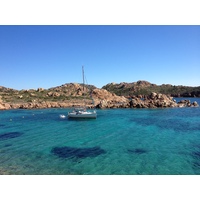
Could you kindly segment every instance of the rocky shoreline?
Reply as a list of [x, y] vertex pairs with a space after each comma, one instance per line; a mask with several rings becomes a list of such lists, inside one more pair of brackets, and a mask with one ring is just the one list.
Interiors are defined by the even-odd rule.
[[96, 104], [96, 108], [163, 108], [186, 107], [197, 107], [199, 106], [197, 102], [196, 101], [192, 102], [189, 101], [191, 100], [181, 100], [180, 102], [176, 102], [172, 97], [164, 94], [152, 92], [151, 95], [144, 97], [146, 98], [137, 97], [135, 96], [129, 99], [128, 101], [124, 102], [113, 103], [112, 101], [110, 102], [103, 100], [97, 105]]
[[197, 107], [199, 106], [197, 102], [196, 101], [192, 102], [189, 101], [191, 100], [183, 100], [179, 102], [177, 102], [170, 96], [164, 94], [152, 92], [150, 96], [146, 96], [143, 98], [134, 96], [127, 98], [123, 96], [118, 96], [105, 90], [101, 89], [95, 89], [92, 91], [92, 95], [95, 103], [88, 99], [87, 99], [84, 104], [83, 100], [79, 99], [74, 100], [56, 101], [58, 102], [52, 101], [37, 101], [17, 103], [13, 103], [3, 102], [1, 98], [0, 99], [0, 110], [19, 109], [34, 109], [57, 108], [67, 108], [79, 106], [84, 106], [86, 102], [86, 107], [91, 108], [103, 109], [108, 108], [161, 108], [188, 107]]

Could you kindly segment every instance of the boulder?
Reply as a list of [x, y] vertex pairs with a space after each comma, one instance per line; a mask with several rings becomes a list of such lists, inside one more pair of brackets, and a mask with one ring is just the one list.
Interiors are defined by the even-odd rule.
[[55, 92], [54, 94], [53, 92], [53, 97], [59, 97], [61, 95], [57, 92]]
[[152, 92], [150, 96], [150, 99], [155, 99], [157, 97], [157, 93], [153, 92]]
[[36, 94], [32, 93], [30, 93], [30, 96], [33, 97], [38, 96]]
[[108, 102], [105, 100], [101, 100], [100, 103], [95, 107], [97, 108], [101, 108], [99, 109], [106, 108], [108, 107]]
[[59, 97], [60, 95], [60, 93], [56, 92], [49, 92], [48, 91], [47, 96], [52, 97]]
[[41, 92], [45, 90], [43, 88], [39, 88], [38, 87], [37, 92]]
[[198, 104], [195, 100], [192, 104], [193, 106], [198, 107], [200, 106]]
[[77, 88], [77, 93], [75, 93], [79, 96], [82, 96], [83, 94], [81, 88], [79, 88], [78, 90]]
[[130, 108], [135, 108], [136, 107], [138, 102], [137, 101], [136, 99], [133, 99], [129, 102]]
[[158, 99], [164, 98], [163, 97], [163, 96], [160, 92], [159, 94], [157, 94]]
[[11, 108], [10, 104], [6, 103], [0, 103], [0, 110], [6, 110], [11, 109]]
[[0, 102], [0, 110], [4, 110], [5, 109], [4, 105]]
[[50, 97], [53, 96], [53, 92], [48, 92], [46, 96]]

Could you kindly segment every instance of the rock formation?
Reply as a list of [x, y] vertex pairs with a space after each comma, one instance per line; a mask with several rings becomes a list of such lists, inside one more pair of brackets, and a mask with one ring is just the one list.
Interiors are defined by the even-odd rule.
[[[103, 108], [154, 108], [177, 107], [194, 107], [198, 106], [198, 102], [193, 102], [193, 103], [188, 100], [183, 100], [177, 103], [173, 99], [170, 95], [153, 92], [148, 95], [134, 95], [125, 97], [116, 95], [114, 92], [110, 92], [105, 89], [99, 89], [91, 85], [85, 85], [83, 90], [83, 85], [75, 83], [64, 84], [64, 85], [48, 89], [39, 88], [36, 90], [32, 89], [28, 90], [15, 90], [8, 88], [0, 87], [0, 110], [15, 109], [25, 109], [48, 108], [53, 108], [82, 106], [86, 104], [87, 107], [92, 108], [94, 107], [102, 109]], [[144, 81], [139, 81], [136, 83], [134, 83], [135, 89], [140, 86], [144, 88], [149, 87], [154, 87], [151, 83]], [[130, 89], [126, 83], [122, 83], [118, 84], [113, 83], [108, 86], [111, 87], [115, 87], [126, 88]]]
[[125, 104], [128, 105], [128, 99], [123, 96], [117, 96], [116, 94], [108, 92], [107, 90], [103, 89], [94, 89], [92, 92], [92, 96], [95, 102], [97, 108], [107, 108], [122, 107], [120, 106]]
[[152, 92], [151, 95], [150, 95], [143, 99], [137, 97], [133, 98], [130, 102], [130, 107], [133, 108], [151, 108], [168, 107], [177, 107], [177, 103], [173, 100], [173, 98], [164, 94], [158, 94], [154, 92]]

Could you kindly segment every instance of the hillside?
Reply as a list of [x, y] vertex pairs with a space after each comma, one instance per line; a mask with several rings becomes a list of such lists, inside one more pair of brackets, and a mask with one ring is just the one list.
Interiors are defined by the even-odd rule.
[[156, 85], [146, 81], [141, 81], [140, 79], [140, 81], [129, 83], [123, 82], [118, 84], [116, 83], [110, 83], [102, 87], [102, 88], [114, 93], [117, 95], [128, 96], [148, 95], [149, 95], [153, 92], [160, 93], [173, 96], [174, 97], [200, 97], [200, 85], [199, 87], [195, 87], [183, 86], [181, 85], [177, 86], [169, 84]]
[[32, 89], [26, 90], [16, 90], [8, 88], [0, 87], [0, 109], [23, 108], [45, 108], [64, 107], [83, 106], [85, 102], [88, 107], [93, 107], [99, 104], [103, 100], [114, 103], [122, 103], [127, 101], [127, 98], [122, 97], [103, 89], [99, 89], [92, 85], [87, 85], [83, 88], [83, 84], [73, 83], [67, 83], [60, 86], [54, 87], [47, 89], [39, 88], [36, 90]]
[[[20, 109], [47, 108], [72, 107], [77, 106], [81, 106], [85, 105], [89, 108], [95, 107], [98, 108], [127, 108], [131, 107], [138, 108], [170, 107], [193, 106], [197, 106], [196, 102], [192, 103], [185, 101], [186, 102], [175, 103], [171, 97], [183, 96], [184, 97], [200, 97], [200, 87], [177, 86], [169, 85], [158, 85], [145, 81], [139, 81], [131, 83], [125, 83], [125, 82], [117, 84], [113, 83], [108, 84], [101, 89], [99, 89], [92, 85], [87, 85], [83, 88], [83, 84], [73, 83], [67, 83], [60, 86], [54, 87], [47, 89], [39, 88], [36, 90], [32, 89], [26, 90], [16, 90], [0, 86], [0, 110], [9, 109]], [[132, 100], [130, 103], [130, 96]]]
[[[75, 83], [68, 83], [63, 85], [47, 89], [39, 88], [37, 90], [33, 89], [25, 90], [16, 90], [8, 88], [2, 87], [0, 87], [0, 95], [3, 101], [11, 103], [12, 102], [18, 103], [22, 102], [43, 101], [60, 101], [76, 99], [83, 99], [83, 88], [81, 84]], [[85, 86], [84, 90], [86, 99], [89, 98], [89, 90], [96, 88], [95, 86], [87, 85], [89, 86]]]

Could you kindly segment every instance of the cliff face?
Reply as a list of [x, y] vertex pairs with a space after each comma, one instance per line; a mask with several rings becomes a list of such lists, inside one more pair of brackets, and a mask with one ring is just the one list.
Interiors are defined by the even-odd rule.
[[135, 96], [140, 95], [145, 96], [149, 95], [153, 92], [160, 93], [173, 96], [174, 97], [200, 97], [200, 87], [179, 86], [177, 86], [169, 84], [156, 85], [146, 81], [136, 81], [138, 82], [128, 83], [123, 82], [118, 84], [114, 83], [106, 84], [108, 85], [103, 86], [103, 89], [105, 89], [118, 95], [129, 96]]

